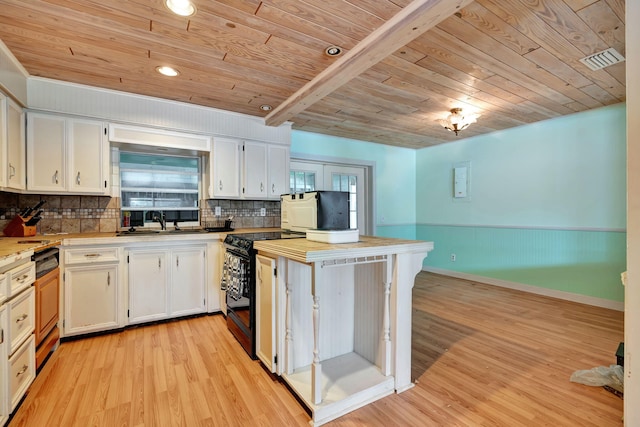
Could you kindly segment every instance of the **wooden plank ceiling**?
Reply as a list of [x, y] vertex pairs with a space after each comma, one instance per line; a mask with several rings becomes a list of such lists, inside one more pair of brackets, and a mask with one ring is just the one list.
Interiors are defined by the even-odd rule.
[[[625, 101], [625, 62], [595, 72], [580, 62], [581, 58], [611, 47], [625, 55], [624, 0], [361, 0], [194, 0], [198, 12], [188, 19], [171, 14], [160, 0], [0, 0], [0, 38], [31, 75], [187, 102], [266, 118], [270, 125], [289, 119], [297, 129], [411, 148], [420, 148]], [[455, 107], [481, 115], [477, 122], [456, 136], [436, 123]], [[173, 65], [181, 74], [170, 79], [154, 71], [160, 65]], [[323, 51], [330, 45], [340, 46], [345, 54], [328, 58]], [[308, 86], [318, 84], [321, 88], [291, 108]], [[410, 8], [429, 16], [424, 19], [409, 19]], [[265, 103], [275, 108], [270, 117], [259, 107]]]

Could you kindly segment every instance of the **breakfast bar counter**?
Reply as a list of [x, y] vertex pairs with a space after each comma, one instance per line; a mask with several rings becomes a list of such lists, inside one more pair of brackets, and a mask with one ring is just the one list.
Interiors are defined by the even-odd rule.
[[312, 412], [312, 425], [321, 425], [394, 392], [400, 393], [412, 387], [411, 374], [411, 331], [412, 291], [416, 274], [421, 270], [423, 260], [433, 248], [432, 242], [360, 236], [358, 242], [334, 244], [311, 241], [305, 238], [259, 241], [253, 243], [258, 252], [256, 289], [257, 295], [256, 329], [257, 355], [270, 370], [283, 378]]

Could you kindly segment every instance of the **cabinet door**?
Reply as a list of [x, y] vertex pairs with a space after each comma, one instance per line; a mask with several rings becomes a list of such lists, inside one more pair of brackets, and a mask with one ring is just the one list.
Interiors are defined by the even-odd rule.
[[35, 113], [29, 113], [27, 117], [27, 174], [28, 178], [27, 189], [31, 191], [54, 191], [59, 192], [65, 189], [64, 159], [65, 153], [64, 147], [66, 137], [65, 118]]
[[168, 306], [167, 277], [167, 269], [168, 251], [161, 249], [155, 250], [131, 250], [128, 257], [129, 299], [129, 323], [137, 323], [167, 318], [169, 314]]
[[6, 187], [8, 171], [7, 170], [8, 167], [7, 146], [8, 126], [7, 121], [7, 110], [8, 98], [0, 91], [0, 187]]
[[171, 314], [172, 317], [206, 312], [205, 288], [206, 280], [205, 256], [206, 252], [205, 247], [191, 247], [187, 248], [174, 249], [172, 252], [171, 263], [171, 294], [170, 298]]
[[[5, 366], [8, 357], [7, 352], [7, 348], [8, 344], [6, 340], [3, 340], [0, 344], [0, 360], [2, 361], [2, 365], [0, 368], [0, 384], [2, 385], [0, 388], [0, 425], [4, 426], [8, 418], [10, 412], [8, 406], [9, 406], [8, 389], [7, 385], [9, 381], [7, 370]], [[0, 324], [4, 330], [8, 320], [7, 315], [6, 305], [2, 305], [0, 308]]]
[[109, 154], [105, 139], [106, 127], [100, 122], [85, 120], [69, 119], [67, 123], [67, 148], [69, 163], [67, 170], [68, 191], [75, 193], [85, 193], [102, 194], [107, 191], [107, 182], [105, 164]]
[[35, 285], [36, 295], [36, 326], [35, 331], [36, 345], [39, 345], [49, 332], [53, 329], [59, 318], [59, 269], [54, 269], [36, 281]]
[[211, 166], [211, 183], [209, 193], [210, 197], [227, 198], [240, 198], [240, 150], [243, 144], [239, 140], [223, 138], [214, 138], [212, 155], [210, 160]]
[[269, 175], [268, 198], [279, 200], [281, 194], [289, 193], [289, 147], [276, 145], [268, 145], [268, 171]]
[[109, 265], [90, 265], [66, 267], [64, 275], [64, 318], [63, 327], [65, 336], [74, 335], [116, 328], [120, 326], [118, 316], [118, 264]]
[[6, 186], [11, 189], [24, 190], [26, 187], [26, 164], [25, 141], [25, 115], [21, 107], [8, 98], [7, 111], [7, 156], [8, 160], [7, 169], [7, 181]]
[[243, 197], [251, 199], [257, 198], [260, 199], [265, 199], [267, 195], [267, 147], [265, 143], [249, 142], [245, 142], [244, 147], [244, 180]]
[[257, 255], [256, 260], [256, 355], [272, 373], [276, 371], [275, 357], [276, 353], [276, 295], [275, 290], [276, 286], [275, 271], [275, 260], [261, 255]]

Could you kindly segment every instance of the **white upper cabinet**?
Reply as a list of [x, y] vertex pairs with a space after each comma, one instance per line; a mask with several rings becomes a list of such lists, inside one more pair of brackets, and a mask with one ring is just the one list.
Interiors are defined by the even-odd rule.
[[242, 146], [242, 141], [240, 140], [225, 138], [214, 138], [213, 147], [210, 158], [210, 172], [211, 180], [209, 190], [209, 198], [238, 198], [241, 196], [240, 189], [240, 162]]
[[6, 170], [8, 166], [7, 149], [7, 97], [0, 91], [0, 187], [6, 187]]
[[105, 127], [103, 123], [94, 121], [73, 119], [67, 121], [68, 138], [67, 143], [67, 154], [70, 165], [67, 169], [68, 185], [68, 191], [74, 193], [92, 193], [101, 194], [108, 193], [109, 157], [109, 149], [108, 144], [105, 140]]
[[66, 121], [65, 117], [29, 113], [27, 127], [27, 158], [28, 190], [48, 192], [62, 192], [65, 188], [65, 161]]
[[244, 144], [244, 160], [243, 164], [244, 174], [244, 178], [243, 197], [249, 199], [263, 199], [267, 197], [267, 145], [263, 143], [246, 141]]
[[49, 192], [79, 194], [109, 194], [109, 150], [105, 126], [102, 122], [40, 113], [27, 113], [27, 190], [35, 192]]
[[289, 193], [289, 172], [290, 148], [286, 146], [272, 144], [268, 146], [268, 160], [269, 184], [267, 189], [268, 193], [268, 198], [278, 200], [280, 199], [280, 195]]
[[10, 99], [8, 99], [7, 106], [7, 158], [8, 160], [6, 174], [6, 187], [10, 189], [23, 190], [26, 188], [26, 163], [25, 140], [25, 115], [21, 107]]
[[25, 134], [24, 115], [21, 107], [3, 94], [0, 92], [0, 188], [11, 190], [24, 190], [26, 182], [25, 175], [25, 147], [24, 138]]
[[279, 200], [279, 195], [288, 192], [289, 170], [289, 146], [281, 144], [273, 144], [256, 141], [245, 141], [237, 139], [223, 138], [214, 138], [210, 162], [210, 169], [211, 182], [209, 194], [209, 198], [268, 199]]

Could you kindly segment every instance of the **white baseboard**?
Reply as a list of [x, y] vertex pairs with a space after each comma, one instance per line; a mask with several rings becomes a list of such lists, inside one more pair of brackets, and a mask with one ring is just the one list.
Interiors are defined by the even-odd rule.
[[423, 267], [423, 271], [449, 276], [482, 283], [536, 294], [560, 299], [600, 307], [620, 311], [624, 311], [624, 302], [620, 302], [594, 297], [551, 289], [493, 278], [431, 267]]

